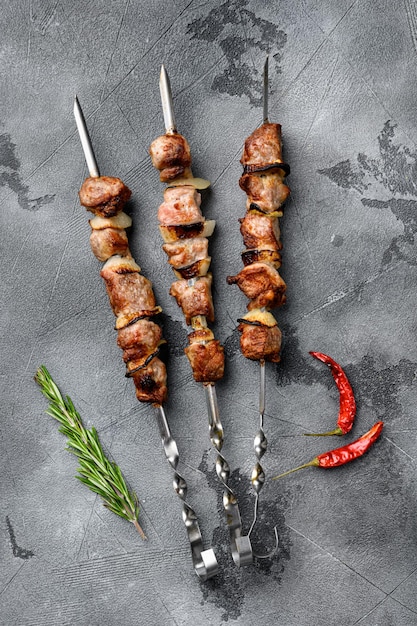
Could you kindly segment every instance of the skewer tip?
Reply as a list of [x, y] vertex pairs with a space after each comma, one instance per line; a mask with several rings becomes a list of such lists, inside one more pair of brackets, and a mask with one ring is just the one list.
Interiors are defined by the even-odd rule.
[[77, 96], [75, 94], [73, 110], [77, 128], [81, 142], [90, 176], [93, 177], [99, 177], [100, 175], [96, 159], [82, 109]]
[[174, 112], [170, 82], [169, 77], [164, 64], [162, 64], [161, 68], [159, 85], [164, 119], [165, 126], [167, 134], [171, 134], [176, 133], [176, 126]]

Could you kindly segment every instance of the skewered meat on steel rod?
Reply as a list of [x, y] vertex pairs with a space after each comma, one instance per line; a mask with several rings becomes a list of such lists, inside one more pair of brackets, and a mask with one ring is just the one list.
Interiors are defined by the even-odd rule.
[[[281, 125], [268, 121], [268, 57], [264, 67], [264, 123], [246, 139], [241, 160], [244, 171], [238, 183], [247, 195], [246, 212], [245, 217], [240, 220], [240, 229], [246, 250], [242, 253], [244, 268], [235, 276], [229, 276], [227, 280], [229, 284], [237, 284], [250, 301], [247, 306], [248, 313], [239, 320], [240, 344], [243, 355], [247, 358], [260, 363], [259, 429], [255, 437], [254, 446], [257, 461], [253, 469], [251, 479], [255, 494], [255, 509], [254, 518], [249, 534], [250, 535], [256, 522], [258, 512], [259, 496], [265, 481], [265, 474], [260, 462], [267, 449], [267, 441], [264, 431], [265, 391], [265, 361], [280, 362], [281, 334], [276, 321], [270, 310], [284, 304], [286, 299], [286, 285], [278, 271], [281, 265], [281, 252], [280, 231], [278, 218], [283, 216], [282, 207], [290, 192], [283, 179], [291, 170], [282, 158]], [[278, 546], [278, 536], [275, 528], [276, 548], [268, 555], [254, 555], [260, 558], [266, 558], [274, 554]]]
[[194, 568], [197, 575], [204, 581], [218, 573], [218, 564], [213, 549], [204, 549], [196, 513], [186, 501], [187, 487], [186, 481], [177, 470], [179, 455], [177, 445], [171, 434], [163, 406], [167, 396], [166, 365], [158, 358], [159, 346], [164, 342], [160, 326], [154, 321], [161, 308], [156, 303], [151, 282], [143, 276], [129, 249], [126, 230], [133, 222], [123, 209], [132, 192], [120, 179], [100, 175], [85, 120], [77, 97], [74, 104], [74, 113], [90, 175], [83, 183], [79, 193], [80, 203], [95, 215], [89, 222], [92, 230], [90, 240], [93, 253], [104, 265], [100, 273], [105, 283], [111, 306], [116, 317], [117, 343], [123, 351], [123, 358], [127, 369], [126, 376], [132, 378], [136, 388], [138, 401], [151, 403], [157, 410], [157, 420], [166, 457], [174, 472], [174, 489], [183, 502], [182, 515], [190, 543]]
[[160, 87], [166, 133], [154, 140], [150, 147], [150, 155], [154, 166], [160, 173], [160, 180], [167, 184], [164, 194], [164, 202], [159, 206], [158, 217], [165, 250], [177, 279], [171, 286], [170, 293], [176, 300], [192, 330], [188, 336], [189, 346], [184, 350], [190, 362], [195, 380], [202, 383], [205, 389], [211, 442], [217, 452], [216, 473], [223, 486], [223, 504], [230, 537], [232, 556], [238, 566], [252, 563], [252, 550], [249, 538], [242, 535], [240, 513], [236, 497], [228, 484], [231, 469], [221, 452], [224, 439], [223, 427], [220, 421], [215, 382], [224, 376], [224, 349], [216, 339], [207, 322], [214, 322], [214, 310], [211, 293], [212, 275], [208, 272], [211, 260], [208, 254], [208, 239], [214, 228], [214, 222], [205, 220], [200, 210], [201, 196], [198, 191], [207, 187], [209, 182], [193, 177], [191, 169], [191, 152], [187, 141], [176, 129], [169, 78], [163, 65], [160, 80]]

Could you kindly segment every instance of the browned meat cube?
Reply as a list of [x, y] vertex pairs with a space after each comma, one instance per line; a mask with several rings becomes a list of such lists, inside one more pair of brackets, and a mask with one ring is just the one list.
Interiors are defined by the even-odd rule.
[[125, 229], [105, 228], [107, 229], [93, 230], [90, 236], [90, 243], [93, 253], [99, 261], [105, 261], [114, 255], [131, 256], [128, 245], [128, 239]]
[[283, 305], [285, 301], [285, 295], [286, 285], [276, 269], [269, 264], [262, 262], [257, 262], [243, 268], [239, 274], [235, 276], [229, 276], [227, 279], [228, 284], [237, 284], [242, 291], [251, 300], [247, 308], [250, 310], [263, 307], [272, 308]]
[[107, 291], [112, 309], [118, 319], [116, 325], [117, 329], [126, 324], [136, 317], [147, 314], [151, 314], [156, 308], [155, 297], [152, 288], [152, 283], [139, 273], [140, 269], [132, 259], [115, 256], [109, 259], [103, 267], [100, 273], [105, 282]]
[[282, 246], [280, 242], [280, 231], [277, 217], [276, 219], [253, 211], [246, 212], [245, 217], [240, 219], [240, 231], [242, 235], [245, 247], [249, 249], [257, 249], [266, 248], [272, 250], [281, 250]]
[[126, 326], [118, 331], [117, 343], [123, 351], [123, 360], [126, 362], [142, 358], [146, 358], [155, 352], [162, 339], [162, 331], [159, 325], [145, 318]]
[[195, 238], [182, 240], [171, 243], [167, 243], [162, 246], [163, 249], [169, 257], [169, 264], [173, 266], [176, 269], [189, 266], [200, 260], [205, 259], [208, 255], [208, 240], [204, 237], [197, 237]]
[[[284, 203], [290, 193], [290, 188], [283, 183], [283, 172], [276, 171], [259, 174], [253, 173], [244, 174], [239, 180], [239, 184], [243, 191], [248, 195], [247, 204], [247, 208], [257, 208], [266, 213], [276, 212]], [[282, 211], [279, 211], [278, 217], [282, 215]]]
[[192, 343], [184, 350], [190, 362], [193, 372], [194, 379], [198, 382], [208, 383], [209, 382], [214, 382], [222, 378], [224, 374], [224, 349], [217, 340], [213, 340], [206, 343]]
[[155, 168], [160, 171], [160, 180], [163, 182], [168, 182], [180, 177], [191, 177], [190, 164], [191, 166], [191, 157], [190, 148], [185, 138], [178, 133], [173, 134], [166, 134], [159, 137], [152, 142], [149, 150], [152, 162]]
[[192, 318], [200, 315], [206, 317], [208, 321], [214, 321], [214, 310], [211, 292], [212, 274], [197, 279], [191, 286], [187, 280], [179, 280], [174, 282], [171, 286], [170, 295], [174, 296], [178, 304], [181, 308], [186, 319], [186, 322], [189, 326]]
[[158, 210], [158, 219], [161, 225], [183, 225], [199, 223], [203, 221], [203, 217], [200, 210], [201, 196], [193, 187], [185, 186], [179, 187], [172, 187], [165, 190], [164, 195], [164, 201], [160, 206]]
[[79, 193], [80, 203], [90, 211], [101, 217], [111, 217], [120, 212], [131, 195], [130, 189], [118, 178], [112, 177], [103, 176], [99, 177], [91, 177], [86, 179], [83, 183]]
[[277, 164], [282, 164], [287, 168], [282, 159], [281, 129], [281, 125], [274, 123], [264, 123], [258, 128], [246, 139], [241, 162], [246, 171], [254, 171]]
[[281, 336], [281, 332], [277, 325], [271, 327], [264, 325], [255, 325], [247, 323], [242, 323], [237, 327], [241, 334], [240, 341], [242, 354], [247, 358], [253, 360], [265, 360], [275, 362], [280, 362]]
[[150, 363], [131, 374], [136, 388], [136, 395], [139, 401], [144, 402], [151, 402], [159, 406], [165, 402], [167, 397], [167, 387], [166, 383], [167, 379], [165, 364], [159, 358], [154, 357]]

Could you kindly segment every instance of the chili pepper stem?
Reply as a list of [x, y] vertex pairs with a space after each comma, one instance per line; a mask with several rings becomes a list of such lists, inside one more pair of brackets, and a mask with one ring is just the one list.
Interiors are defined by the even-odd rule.
[[322, 433], [304, 433], [304, 436], [332, 436], [334, 435], [341, 436], [345, 434], [341, 428], [339, 427], [338, 427], [332, 431], [330, 431]]
[[272, 478], [272, 480], [276, 480], [302, 469], [313, 466], [319, 466], [319, 461], [317, 457], [316, 457], [309, 462], [292, 469], [285, 472]]
[[144, 532], [137, 520], [138, 519], [133, 519], [135, 520], [131, 520], [133, 524], [138, 532], [140, 536], [143, 540], [147, 540], [147, 537]]

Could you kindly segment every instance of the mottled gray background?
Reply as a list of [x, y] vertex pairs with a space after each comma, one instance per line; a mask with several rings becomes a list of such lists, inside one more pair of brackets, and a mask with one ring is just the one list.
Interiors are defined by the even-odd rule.
[[[417, 3], [412, 0], [307, 0], [292, 2], [249, 0], [89, 0], [2, 0], [0, 15], [0, 167], [2, 342], [1, 393], [1, 623], [7, 625], [221, 625], [323, 625], [410, 626], [417, 624], [416, 479], [417, 177]], [[263, 463], [269, 477], [340, 444], [340, 440], [303, 438], [302, 432], [333, 427], [338, 412], [338, 395], [328, 370], [308, 355], [309, 350], [325, 351], [344, 365], [358, 397], [357, 420], [349, 442], [383, 418], [385, 433], [366, 457], [334, 471], [310, 469], [263, 488], [256, 546], [272, 546], [274, 524], [279, 525], [280, 549], [274, 558], [237, 571], [230, 557], [201, 387], [191, 381], [188, 361], [182, 352], [187, 334], [181, 313], [167, 291], [173, 275], [162, 252], [156, 218], [162, 187], [146, 153], [150, 142], [163, 131], [158, 84], [160, 64], [165, 62], [172, 81], [178, 126], [191, 143], [195, 173], [214, 182], [202, 205], [206, 218], [218, 220], [211, 246], [217, 336], [227, 346], [227, 372], [217, 391], [226, 434], [224, 452], [233, 469], [232, 484], [239, 494], [245, 530], [249, 528], [254, 503], [249, 478], [254, 459], [253, 438], [257, 428], [258, 367], [239, 354], [236, 321], [245, 311], [246, 300], [236, 287], [226, 286], [226, 276], [239, 272], [242, 244], [237, 219], [244, 214], [245, 196], [238, 186], [242, 142], [261, 121], [261, 70], [267, 52], [271, 55], [270, 118], [283, 124], [285, 158], [293, 167], [288, 182], [293, 191], [281, 226], [284, 249], [282, 273], [288, 284], [288, 304], [277, 314], [284, 336], [282, 364], [267, 366], [266, 431], [270, 446]], [[182, 455], [182, 469], [189, 483], [189, 499], [199, 514], [206, 544], [214, 543], [222, 573], [208, 583], [200, 583], [193, 571], [179, 501], [171, 487], [172, 473], [162, 452], [153, 409], [137, 403], [115, 342], [114, 321], [99, 274], [100, 264], [90, 252], [88, 217], [76, 194], [87, 172], [71, 111], [75, 92], [85, 111], [102, 173], [122, 177], [133, 190], [131, 248], [164, 309], [164, 332], [170, 344], [168, 416]], [[141, 499], [141, 522], [150, 540], [143, 544], [132, 526], [104, 509], [99, 499], [75, 480], [76, 460], [67, 453], [56, 423], [44, 413], [47, 404], [32, 379], [37, 367], [44, 363], [64, 392], [70, 394], [88, 426], [93, 424]]]

